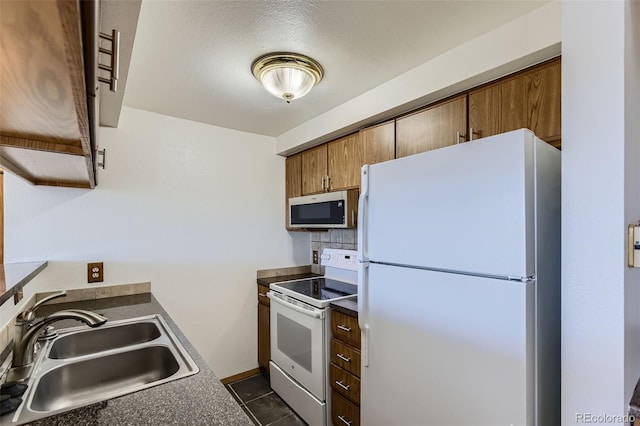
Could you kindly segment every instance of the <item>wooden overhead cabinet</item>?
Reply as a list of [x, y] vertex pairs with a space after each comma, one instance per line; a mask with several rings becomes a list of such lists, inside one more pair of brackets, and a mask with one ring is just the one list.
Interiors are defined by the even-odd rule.
[[414, 113], [396, 120], [396, 158], [403, 157], [455, 144], [466, 140], [467, 126], [467, 93], [436, 104]]
[[0, 39], [0, 92], [0, 164], [2, 168], [14, 173], [35, 184], [92, 188], [95, 184], [95, 172], [93, 166], [83, 60], [80, 1], [0, 1], [0, 16], [2, 31]]
[[327, 143], [328, 163], [327, 189], [330, 191], [358, 188], [360, 184], [360, 170], [363, 163], [360, 139], [358, 133], [356, 133], [331, 142]]
[[302, 177], [302, 194], [306, 195], [324, 192], [325, 191], [327, 174], [327, 145], [325, 144], [302, 152], [301, 155]]
[[[62, 0], [52, 1], [32, 0], [0, 1], [0, 136], [0, 167], [21, 177], [34, 184], [41, 185], [93, 188], [96, 184], [95, 162], [99, 116], [99, 82], [109, 83], [112, 90], [116, 90], [118, 79], [127, 79], [123, 72], [118, 75], [120, 53], [119, 32], [114, 30], [111, 35], [99, 33], [100, 10], [110, 11], [118, 7], [115, 2], [92, 0]], [[140, 0], [133, 0], [127, 3], [126, 11], [136, 16], [126, 23], [128, 32], [126, 53], [127, 63], [131, 53]], [[101, 63], [98, 71], [98, 56], [111, 58], [111, 64]]]
[[554, 146], [561, 147], [561, 60], [558, 58], [554, 60], [537, 67], [524, 75], [526, 99], [527, 128], [531, 129], [537, 136]]
[[526, 127], [526, 102], [524, 82], [524, 76], [519, 76], [495, 83], [470, 92], [468, 97], [469, 109], [469, 132], [472, 133], [471, 139], [476, 139]]
[[391, 121], [360, 130], [359, 134], [360, 138], [360, 143], [362, 147], [363, 157], [362, 164], [374, 164], [390, 160], [395, 158], [395, 121]]
[[511, 76], [494, 82], [469, 92], [469, 132], [473, 134], [472, 138], [476, 139], [522, 128], [529, 128], [540, 138], [553, 145], [559, 147], [561, 142], [561, 62], [558, 58]]
[[289, 213], [288, 202], [289, 198], [301, 196], [302, 194], [302, 155], [299, 153], [286, 158], [285, 167], [285, 199], [286, 221], [285, 226], [289, 229], [296, 229], [294, 228], [289, 228]]

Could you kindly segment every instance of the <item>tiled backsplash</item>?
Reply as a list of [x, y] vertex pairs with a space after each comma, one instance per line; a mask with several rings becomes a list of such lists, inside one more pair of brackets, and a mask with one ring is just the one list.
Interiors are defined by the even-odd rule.
[[[311, 248], [312, 252], [317, 250], [319, 255], [321, 255], [324, 248], [333, 248], [353, 250], [357, 250], [357, 233], [356, 229], [329, 229], [331, 230], [321, 232], [319, 231], [311, 233]], [[312, 272], [322, 274], [324, 274], [324, 267], [320, 266], [320, 264], [312, 264]]]

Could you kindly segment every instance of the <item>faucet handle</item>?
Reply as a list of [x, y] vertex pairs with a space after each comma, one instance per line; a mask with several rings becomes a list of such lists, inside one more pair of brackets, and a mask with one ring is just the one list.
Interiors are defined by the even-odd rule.
[[59, 292], [52, 294], [46, 297], [34, 304], [31, 308], [24, 311], [17, 317], [17, 321], [23, 321], [30, 322], [35, 319], [35, 311], [40, 307], [51, 300], [61, 297], [66, 297], [68, 291], [64, 290]]

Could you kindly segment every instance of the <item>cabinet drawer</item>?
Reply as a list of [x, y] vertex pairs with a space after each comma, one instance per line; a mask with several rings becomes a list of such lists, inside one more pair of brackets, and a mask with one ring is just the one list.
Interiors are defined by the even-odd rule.
[[269, 287], [268, 287], [264, 285], [258, 285], [258, 301], [268, 306], [270, 306], [270, 300], [267, 296], [267, 292], [269, 291]]
[[334, 426], [360, 426], [360, 408], [346, 399], [333, 390], [332, 395], [331, 417]]
[[359, 327], [357, 318], [352, 317], [336, 311], [332, 311], [332, 330], [333, 336], [357, 348], [360, 348], [361, 342], [361, 332]]
[[361, 358], [360, 351], [348, 345], [343, 343], [335, 338], [332, 338], [331, 343], [331, 361], [346, 370], [360, 378]]
[[333, 389], [353, 402], [359, 405], [360, 401], [360, 379], [334, 364], [330, 364], [330, 382]]

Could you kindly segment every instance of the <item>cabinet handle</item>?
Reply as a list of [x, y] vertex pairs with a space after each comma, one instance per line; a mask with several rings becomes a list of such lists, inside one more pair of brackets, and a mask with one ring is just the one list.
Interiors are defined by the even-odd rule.
[[324, 175], [321, 179], [321, 189], [324, 193], [325, 187], [325, 179]]
[[346, 362], [351, 362], [351, 359], [340, 353], [336, 353], [336, 356], [342, 360]]
[[349, 385], [345, 385], [341, 382], [343, 381], [335, 381], [336, 384], [345, 390], [349, 391], [350, 387]]
[[258, 293], [259, 296], [263, 297], [267, 297], [267, 294], [265, 293]]
[[460, 133], [458, 130], [456, 133], [456, 138], [455, 143], [458, 144], [460, 143]]
[[330, 188], [330, 176], [327, 176], [327, 180], [326, 189], [328, 192]]
[[352, 210], [351, 224], [352, 226], [356, 226], [355, 213], [355, 212], [356, 211]]
[[343, 325], [338, 325], [337, 328], [344, 331], [349, 332], [353, 331], [352, 330], [352, 329]]
[[340, 420], [346, 425], [350, 426], [352, 423], [352, 421], [347, 421], [344, 416], [340, 415], [338, 415], [338, 419]]
[[99, 32], [99, 38], [111, 42], [111, 50], [105, 48], [99, 47], [99, 52], [110, 56], [110, 65], [97, 64], [100, 69], [110, 72], [110, 78], [98, 77], [98, 80], [103, 83], [109, 84], [111, 92], [117, 92], [117, 84], [119, 77], [119, 66], [120, 60], [119, 56], [120, 44], [120, 32], [114, 29], [111, 34]]
[[469, 129], [470, 137], [470, 141], [473, 141], [474, 131], [472, 127]]

